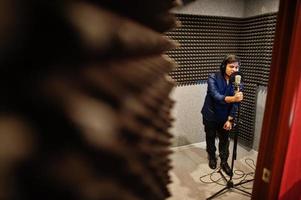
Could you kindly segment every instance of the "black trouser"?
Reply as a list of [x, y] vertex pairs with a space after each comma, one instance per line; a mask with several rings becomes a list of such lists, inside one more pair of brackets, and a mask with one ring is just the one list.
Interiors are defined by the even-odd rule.
[[215, 139], [217, 135], [219, 139], [219, 156], [222, 162], [226, 162], [229, 156], [229, 131], [227, 131], [224, 129], [223, 128], [224, 123], [220, 123], [208, 121], [204, 119], [203, 118], [203, 123], [205, 127], [206, 137], [206, 145], [207, 145], [206, 149], [210, 158], [215, 158], [215, 153], [216, 149], [215, 144]]

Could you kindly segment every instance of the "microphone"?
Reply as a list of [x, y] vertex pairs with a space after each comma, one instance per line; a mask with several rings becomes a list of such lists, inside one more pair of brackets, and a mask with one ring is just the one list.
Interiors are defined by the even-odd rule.
[[240, 91], [240, 87], [242, 83], [241, 83], [243, 79], [243, 78], [242, 74], [239, 72], [235, 72], [233, 73], [232, 73], [230, 77], [230, 81], [233, 85], [234, 86], [234, 90], [235, 92], [239, 92]]
[[239, 92], [240, 88], [241, 80], [241, 75], [235, 75], [235, 82], [234, 87], [235, 85], [235, 91], [238, 92]]

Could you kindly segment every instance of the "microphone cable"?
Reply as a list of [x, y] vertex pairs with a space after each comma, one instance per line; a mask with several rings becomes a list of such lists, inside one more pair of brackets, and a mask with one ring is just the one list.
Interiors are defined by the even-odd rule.
[[[237, 183], [241, 183], [243, 181], [254, 179], [255, 171], [255, 164], [254, 160], [250, 158], [246, 158], [245, 161], [246, 165], [250, 167], [253, 171], [254, 172], [245, 173], [244, 171], [237, 169], [233, 171], [232, 181], [233, 180], [241, 180]], [[202, 183], [206, 184], [210, 184], [214, 183], [222, 186], [226, 186], [226, 180], [225, 180], [220, 176], [219, 178], [215, 178], [217, 173], [218, 174], [220, 175], [219, 169], [220, 171], [221, 169], [221, 168], [217, 168], [212, 172], [204, 175], [199, 178]], [[242, 187], [245, 189], [252, 189], [252, 186], [251, 188], [240, 185]], [[207, 177], [209, 177], [210, 181], [206, 181], [206, 177], [208, 179]], [[248, 176], [252, 177], [251, 179], [247, 179]], [[225, 183], [221, 183], [220, 180], [223, 180]]]

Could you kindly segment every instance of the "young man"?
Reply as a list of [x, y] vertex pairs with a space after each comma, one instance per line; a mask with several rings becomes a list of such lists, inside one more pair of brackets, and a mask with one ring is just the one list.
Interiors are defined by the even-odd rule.
[[216, 169], [217, 161], [215, 153], [216, 149], [215, 144], [215, 139], [217, 135], [219, 139], [219, 156], [221, 160], [220, 166], [226, 174], [230, 176], [232, 172], [227, 162], [229, 155], [229, 132], [232, 128], [233, 124], [234, 116], [238, 106], [236, 102], [241, 102], [243, 99], [243, 92], [235, 92], [233, 85], [229, 82], [231, 74], [239, 70], [240, 63], [240, 59], [235, 55], [227, 55], [221, 64], [220, 68], [220, 72], [215, 73], [209, 75], [208, 82], [208, 86], [207, 93], [203, 107], [201, 112], [203, 116], [203, 122], [205, 129], [207, 150], [209, 162], [209, 167], [212, 169]]

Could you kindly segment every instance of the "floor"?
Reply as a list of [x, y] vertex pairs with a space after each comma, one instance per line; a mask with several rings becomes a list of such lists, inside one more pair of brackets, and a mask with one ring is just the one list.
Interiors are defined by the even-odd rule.
[[[173, 167], [170, 173], [173, 182], [169, 186], [172, 196], [166, 200], [201, 200], [206, 199], [225, 187], [226, 182], [218, 172], [209, 168], [208, 164], [207, 155], [205, 148], [205, 142], [191, 145], [172, 148], [174, 152], [171, 156]], [[237, 151], [237, 158], [234, 163], [234, 171], [233, 180], [234, 184], [244, 180], [253, 179], [254, 175], [255, 167], [257, 156], [257, 151], [246, 149], [238, 144]], [[219, 200], [247, 200], [252, 199], [248, 195], [238, 190], [232, 188], [213, 198]], [[243, 190], [250, 192], [252, 192], [252, 187], [253, 181], [249, 182], [237, 187]], [[231, 166], [233, 144], [231, 140], [230, 149], [231, 154], [228, 161], [229, 165]], [[219, 167], [219, 160], [218, 165]]]

